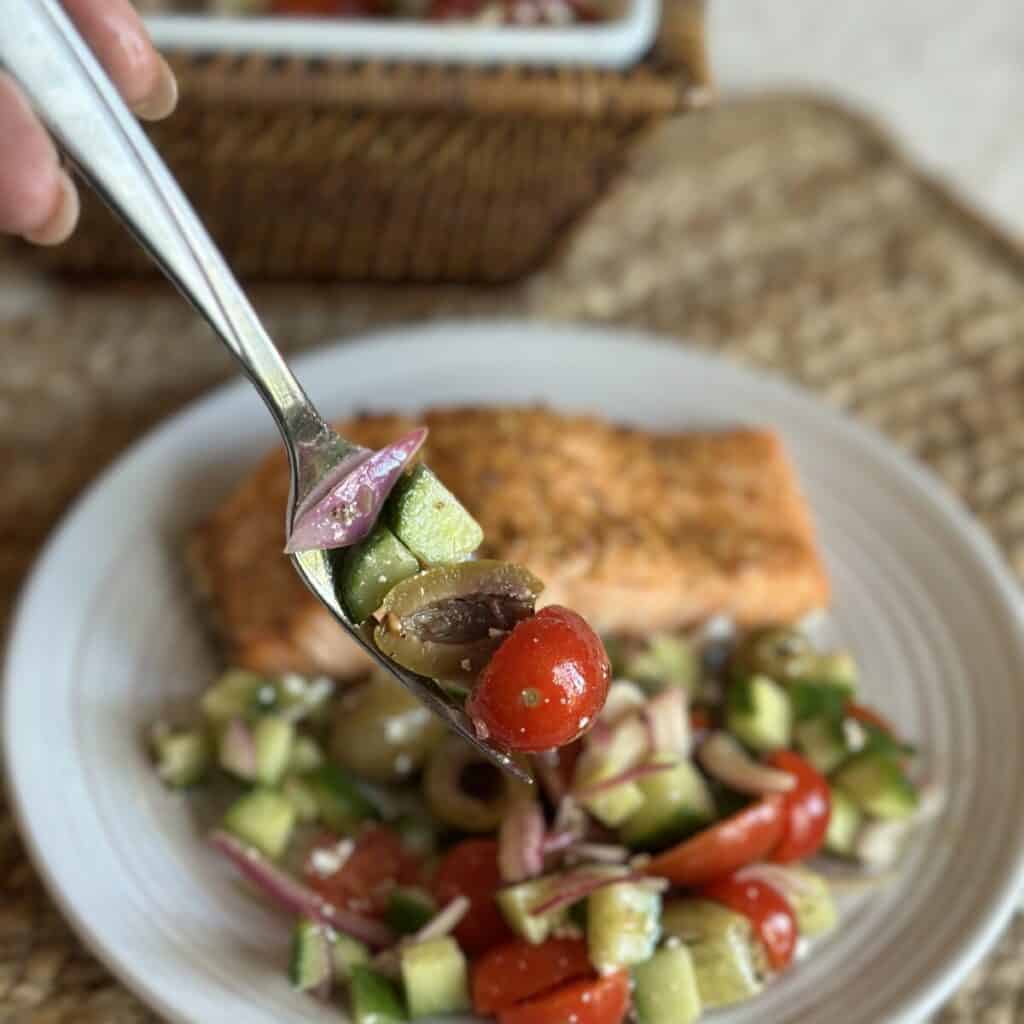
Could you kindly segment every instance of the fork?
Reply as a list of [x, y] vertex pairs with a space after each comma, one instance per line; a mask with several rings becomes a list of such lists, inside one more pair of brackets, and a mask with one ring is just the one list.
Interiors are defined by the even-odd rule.
[[[356, 447], [331, 429], [309, 399], [266, 332], [234, 276], [174, 178], [57, 0], [3, 0], [4, 28], [0, 33], [0, 67], [14, 78], [67, 157], [231, 351], [269, 409], [279, 429], [288, 455], [291, 475], [286, 525], [291, 528], [297, 510], [329, 470]], [[325, 551], [305, 551], [289, 556], [302, 581], [362, 648], [421, 702], [492, 763], [530, 783], [531, 775], [504, 753], [480, 739], [460, 705], [436, 682], [406, 670], [378, 651], [369, 632], [348, 619], [337, 597], [332, 561]]]

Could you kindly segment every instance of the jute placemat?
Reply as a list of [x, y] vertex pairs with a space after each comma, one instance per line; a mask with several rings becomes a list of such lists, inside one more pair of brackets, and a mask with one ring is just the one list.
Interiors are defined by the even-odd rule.
[[[625, 180], [569, 242], [551, 268], [511, 290], [492, 291], [283, 286], [255, 288], [255, 300], [273, 335], [292, 351], [376, 326], [426, 318], [493, 314], [591, 320], [651, 329], [752, 365], [778, 369], [879, 428], [943, 477], [996, 536], [1018, 571], [1024, 573], [1024, 268], [1020, 253], [917, 175], [872, 127], [842, 112], [797, 96], [747, 101], [676, 123], [650, 140]], [[81, 488], [147, 427], [230, 373], [233, 367], [209, 334], [166, 285], [40, 282], [21, 253], [0, 266], [0, 628], [8, 622], [16, 591], [46, 533]], [[14, 827], [0, 808], [0, 1022], [115, 1024], [155, 1019], [86, 953], [49, 901], [25, 857]], [[1019, 918], [939, 1020], [1002, 1024], [1024, 1019], [1024, 922]]]

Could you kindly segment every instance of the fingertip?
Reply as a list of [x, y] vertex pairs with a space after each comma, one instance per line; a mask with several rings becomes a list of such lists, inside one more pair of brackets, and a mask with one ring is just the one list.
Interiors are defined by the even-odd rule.
[[61, 244], [69, 238], [78, 222], [80, 211], [80, 201], [78, 191], [73, 181], [65, 171], [61, 170], [58, 176], [58, 190], [54, 208], [47, 219], [41, 227], [25, 233], [23, 237], [31, 243], [42, 246], [53, 246]]
[[134, 103], [132, 109], [142, 119], [152, 121], [160, 120], [170, 115], [177, 106], [179, 92], [176, 78], [167, 61], [161, 56], [157, 55], [157, 68], [152, 85], [144, 98]]

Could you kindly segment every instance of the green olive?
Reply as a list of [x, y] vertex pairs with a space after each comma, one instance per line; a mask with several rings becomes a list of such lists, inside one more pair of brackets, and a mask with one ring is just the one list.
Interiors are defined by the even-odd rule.
[[777, 628], [755, 633], [744, 641], [737, 653], [737, 665], [742, 675], [763, 674], [778, 682], [786, 682], [812, 677], [818, 666], [819, 655], [805, 634], [793, 628]]
[[530, 794], [530, 787], [518, 781], [478, 754], [468, 743], [450, 734], [432, 752], [427, 762], [423, 778], [424, 795], [432, 815], [446, 825], [466, 832], [490, 832], [496, 830], [514, 801]]
[[412, 576], [396, 585], [384, 599], [374, 637], [377, 648], [406, 668], [432, 679], [473, 682], [507, 634], [519, 622], [531, 616], [543, 584], [527, 570], [503, 561], [482, 560], [441, 566]]
[[331, 732], [330, 751], [334, 760], [369, 781], [384, 783], [398, 782], [413, 774], [445, 733], [444, 726], [434, 715], [387, 673], [379, 672], [372, 675], [369, 681], [353, 688], [338, 699]]

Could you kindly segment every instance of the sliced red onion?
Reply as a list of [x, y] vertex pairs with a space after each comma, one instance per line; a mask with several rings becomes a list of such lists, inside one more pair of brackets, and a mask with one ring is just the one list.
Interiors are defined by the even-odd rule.
[[686, 693], [679, 687], [673, 687], [663, 691], [650, 699], [642, 712], [650, 732], [652, 749], [656, 753], [662, 753], [685, 758], [690, 754], [691, 736]]
[[422, 942], [446, 936], [455, 929], [469, 910], [471, 905], [469, 899], [464, 896], [458, 896], [452, 900], [418, 931], [412, 937], [410, 941], [415, 942]]
[[625, 863], [629, 858], [630, 852], [626, 847], [614, 844], [581, 842], [572, 846], [569, 855], [574, 860], [579, 863], [591, 862], [605, 864], [616, 864]]
[[253, 883], [276, 904], [294, 914], [311, 918], [324, 925], [361, 941], [375, 948], [387, 947], [394, 942], [394, 935], [390, 928], [379, 922], [338, 907], [272, 863], [258, 851], [226, 832], [218, 830], [210, 835], [210, 843], [234, 864], [241, 874]]
[[600, 871], [596, 866], [591, 871], [584, 869], [564, 876], [563, 881], [549, 897], [528, 910], [531, 915], [541, 915], [578, 902], [593, 892], [610, 885], [625, 883], [643, 884], [660, 892], [669, 887], [667, 880], [651, 878], [642, 874], [628, 871], [625, 867], [618, 869], [607, 867]]
[[525, 799], [516, 801], [501, 821], [498, 840], [498, 862], [502, 879], [506, 882], [519, 882], [539, 875], [543, 872], [544, 844], [546, 826], [540, 804], [533, 800]]
[[585, 802], [600, 794], [624, 784], [635, 781], [646, 776], [671, 769], [678, 764], [678, 760], [666, 760], [660, 761], [648, 761], [633, 766], [621, 772], [579, 790], [574, 791], [573, 796], [581, 802]]
[[315, 503], [304, 507], [296, 518], [285, 548], [286, 554], [308, 550], [341, 548], [355, 544], [370, 533], [389, 494], [426, 439], [428, 429], [420, 428], [388, 446], [372, 453], [353, 467], [345, 460], [330, 473], [326, 493]]
[[730, 734], [720, 731], [711, 733], [699, 747], [697, 756], [706, 771], [731, 789], [748, 794], [759, 795], [789, 792], [796, 784], [796, 779], [789, 773], [773, 768], [753, 759]]
[[539, 782], [544, 793], [553, 805], [558, 805], [566, 794], [566, 787], [559, 768], [559, 755], [557, 750], [543, 752], [532, 757], [535, 776]]
[[257, 774], [257, 751], [252, 731], [247, 723], [241, 718], [232, 718], [228, 723], [222, 735], [218, 753], [219, 764], [226, 771], [244, 781], [253, 781]]
[[569, 829], [550, 833], [545, 836], [543, 844], [543, 853], [547, 855], [561, 852], [575, 845], [580, 840], [580, 833]]

